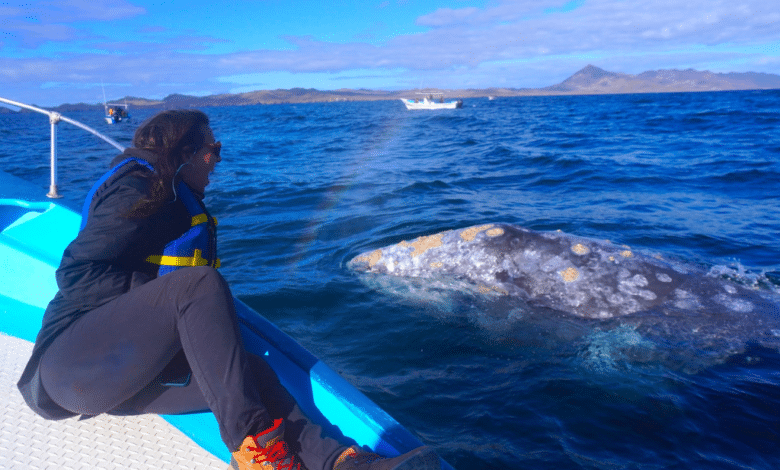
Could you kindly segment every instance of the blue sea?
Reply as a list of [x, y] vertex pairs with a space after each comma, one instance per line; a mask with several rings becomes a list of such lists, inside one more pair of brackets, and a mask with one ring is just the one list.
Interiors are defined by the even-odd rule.
[[[458, 469], [774, 469], [780, 467], [780, 352], [765, 339], [780, 335], [778, 312], [748, 312], [738, 319], [715, 312], [683, 318], [655, 318], [650, 328], [640, 318], [584, 319], [553, 311], [523, 311], [506, 299], [489, 301], [466, 295], [443, 297], [375, 290], [347, 268], [345, 263], [361, 252], [453, 228], [496, 222], [608, 240], [695, 266], [713, 276], [776, 295], [780, 287], [780, 91], [464, 99], [463, 110], [407, 111], [399, 101], [357, 102], [205, 108], [224, 153], [205, 200], [218, 221], [222, 270], [235, 294], [331, 366]], [[45, 115], [0, 115], [0, 160], [4, 170], [48, 188], [49, 123]], [[59, 186], [66, 202], [77, 207], [116, 153], [110, 146], [67, 124], [59, 125]], [[152, 112], [131, 109], [132, 121], [109, 127], [98, 111], [67, 114], [129, 146], [134, 128]]]

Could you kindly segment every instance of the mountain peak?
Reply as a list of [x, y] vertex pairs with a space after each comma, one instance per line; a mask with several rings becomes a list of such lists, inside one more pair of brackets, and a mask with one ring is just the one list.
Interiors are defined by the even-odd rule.
[[649, 71], [634, 75], [606, 71], [593, 65], [588, 65], [559, 84], [544, 88], [548, 92], [561, 93], [594, 94], [617, 93], [646, 93], [694, 91], [705, 91], [780, 88], [780, 77], [773, 75], [760, 76], [754, 73], [736, 73], [724, 74], [690, 69], [686, 70], [663, 70]]
[[610, 76], [614, 76], [619, 75], [613, 72], [609, 72], [593, 65], [590, 64], [585, 67], [570, 77], [570, 79], [574, 79], [575, 77], [581, 79], [589, 79], [598, 80]]
[[620, 77], [621, 74], [610, 72], [590, 64], [577, 72], [573, 75], [559, 84], [546, 88], [547, 90], [559, 92], [569, 92], [591, 87], [595, 85], [603, 80]]

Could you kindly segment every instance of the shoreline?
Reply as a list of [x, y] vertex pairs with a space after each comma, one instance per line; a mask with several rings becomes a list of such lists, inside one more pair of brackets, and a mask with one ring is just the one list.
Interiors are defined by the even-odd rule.
[[[332, 95], [330, 91], [317, 91], [318, 96], [263, 99], [255, 101], [241, 99], [240, 95], [236, 95], [232, 98], [222, 98], [186, 96], [181, 99], [173, 99], [153, 100], [138, 98], [115, 100], [125, 102], [134, 109], [147, 109], [154, 110], [235, 106], [325, 103], [388, 101], [412, 97], [416, 91], [390, 93], [386, 96], [344, 96]], [[459, 99], [533, 97], [576, 96], [603, 96], [610, 95], [692, 93], [747, 91], [765, 91], [780, 90], [780, 88], [764, 88], [751, 87], [747, 88], [709, 89], [632, 90], [620, 91], [546, 91], [542, 90], [516, 91], [466, 90], [452, 90], [445, 92], [445, 99]], [[103, 109], [103, 103], [90, 104], [86, 103], [66, 103], [54, 107], [38, 106], [49, 111], [62, 112], [85, 111], [99, 111]], [[21, 109], [17, 111], [10, 109], [10, 105], [0, 104], [0, 114], [17, 114], [32, 113], [32, 111]], [[431, 89], [430, 93], [440, 93]]]
[[[479, 89], [450, 89], [432, 88], [395, 91], [360, 89], [323, 90], [299, 88], [254, 91], [234, 94], [225, 93], [199, 97], [179, 94], [173, 94], [161, 99], [151, 99], [128, 96], [110, 101], [115, 102], [124, 102], [136, 109], [170, 109], [285, 104], [321, 103], [361, 101], [383, 101], [413, 97], [417, 93], [442, 93], [446, 99], [461, 99], [497, 97], [574, 96], [597, 95], [644, 94], [766, 90], [780, 89], [780, 75], [750, 72], [744, 73], [715, 73], [707, 71], [685, 70], [663, 70], [649, 71], [634, 75], [607, 71], [589, 64], [559, 84], [540, 88], [491, 87]], [[103, 103], [66, 103], [51, 107], [39, 106], [54, 112], [93, 111], [103, 109]], [[25, 110], [14, 111], [0, 104], [0, 113], [29, 112]]]

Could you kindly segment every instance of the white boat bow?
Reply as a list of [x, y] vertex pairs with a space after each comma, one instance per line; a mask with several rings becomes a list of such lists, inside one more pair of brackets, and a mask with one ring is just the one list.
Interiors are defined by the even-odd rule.
[[[427, 95], [422, 98], [414, 99], [402, 98], [401, 101], [403, 102], [407, 109], [411, 110], [422, 109], [429, 109], [433, 110], [438, 109], [452, 109], [461, 108], [463, 103], [462, 100], [451, 101], [445, 102], [441, 93], [417, 93]], [[434, 95], [439, 96], [439, 98], [434, 98]]]

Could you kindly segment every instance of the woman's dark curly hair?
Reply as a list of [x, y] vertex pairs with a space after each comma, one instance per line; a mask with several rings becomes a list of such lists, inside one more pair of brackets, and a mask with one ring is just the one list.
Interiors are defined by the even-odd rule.
[[198, 110], [166, 110], [157, 114], [146, 121], [136, 130], [133, 140], [133, 146], [156, 154], [158, 158], [154, 164], [155, 172], [149, 176], [150, 182], [149, 198], [140, 200], [131, 210], [129, 216], [134, 217], [146, 217], [154, 213], [166, 202], [173, 198], [173, 179], [181, 165], [188, 161], [188, 157], [204, 145], [206, 140], [203, 129], [210, 124], [208, 117], [202, 112]]

